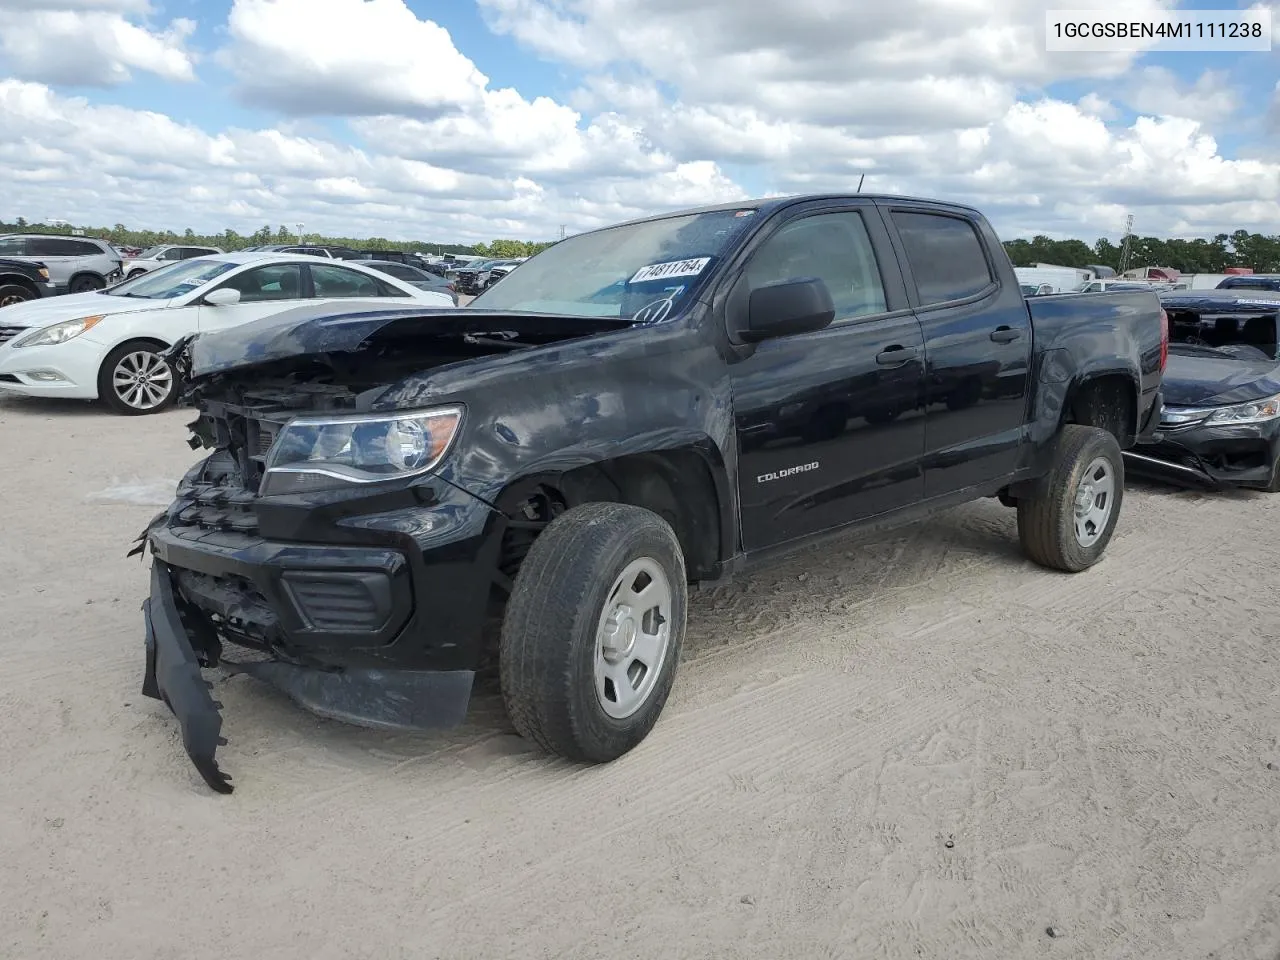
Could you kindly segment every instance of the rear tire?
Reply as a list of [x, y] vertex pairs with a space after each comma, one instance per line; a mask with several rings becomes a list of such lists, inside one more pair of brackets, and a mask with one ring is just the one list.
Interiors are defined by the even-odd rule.
[[152, 414], [165, 410], [175, 402], [178, 392], [178, 379], [175, 371], [158, 355], [165, 347], [154, 342], [134, 340], [122, 344], [110, 352], [100, 368], [97, 387], [99, 399], [115, 413], [132, 416]]
[[1119, 517], [1124, 491], [1124, 469], [1121, 448], [1113, 435], [1099, 428], [1077, 425], [1065, 425], [1056, 440], [1053, 464], [1047, 474], [1036, 481], [1029, 492], [1018, 496], [1018, 527], [1021, 544], [1026, 555], [1038, 565], [1067, 572], [1079, 572], [1095, 564], [1101, 557], [1112, 536]]
[[547, 751], [575, 761], [597, 763], [613, 761], [638, 745], [656, 724], [674, 682], [685, 628], [687, 597], [685, 563], [677, 537], [666, 521], [651, 511], [633, 505], [597, 502], [575, 507], [553, 520], [533, 543], [517, 575], [502, 626], [499, 657], [502, 693], [509, 717], [518, 732]]
[[69, 286], [69, 293], [76, 294], [94, 291], [104, 289], [106, 285], [102, 278], [92, 275], [82, 275], [73, 279]]
[[32, 290], [19, 284], [0, 285], [0, 308], [37, 299], [37, 294]]

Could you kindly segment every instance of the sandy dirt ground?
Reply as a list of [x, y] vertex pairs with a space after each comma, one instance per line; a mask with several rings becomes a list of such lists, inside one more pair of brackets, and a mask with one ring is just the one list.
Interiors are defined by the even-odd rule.
[[1199, 494], [1130, 485], [1118, 534], [1103, 564], [1078, 577], [1046, 573], [1019, 557], [1013, 513], [989, 501], [959, 509], [932, 524], [822, 547], [693, 599], [684, 660], [666, 713], [647, 742], [616, 764], [586, 769], [540, 756], [513, 734], [492, 691], [479, 695], [466, 728], [434, 736], [392, 736], [315, 719], [248, 677], [217, 680], [230, 743], [219, 752], [238, 789], [226, 798], [209, 793], [186, 760], [166, 708], [139, 695], [146, 565], [124, 554], [194, 455], [184, 444], [188, 410], [135, 421], [79, 405], [0, 400], [0, 812], [0, 955], [8, 960], [531, 958], [1198, 958], [1276, 960], [1280, 955], [1280, 596], [1277, 573], [1280, 496]]

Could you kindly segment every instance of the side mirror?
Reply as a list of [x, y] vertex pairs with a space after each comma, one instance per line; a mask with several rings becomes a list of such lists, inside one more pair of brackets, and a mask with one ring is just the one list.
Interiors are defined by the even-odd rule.
[[795, 278], [753, 289], [750, 294], [745, 327], [738, 332], [741, 339], [749, 343], [821, 330], [830, 325], [835, 317], [835, 307], [829, 289], [821, 278]]
[[235, 288], [223, 287], [212, 291], [203, 298], [203, 302], [208, 305], [215, 306], [225, 306], [237, 304], [241, 301], [241, 292]]

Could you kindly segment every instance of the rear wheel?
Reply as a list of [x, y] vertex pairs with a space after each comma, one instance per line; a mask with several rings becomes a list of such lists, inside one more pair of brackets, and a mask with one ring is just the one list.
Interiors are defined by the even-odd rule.
[[1119, 515], [1124, 493], [1124, 473], [1122, 453], [1116, 438], [1101, 428], [1078, 425], [1065, 425], [1056, 442], [1053, 464], [1048, 473], [1036, 482], [1029, 493], [1018, 497], [1018, 526], [1021, 543], [1027, 556], [1040, 565], [1068, 572], [1080, 572], [1099, 561], [1113, 534]]
[[675, 677], [685, 626], [687, 591], [683, 554], [673, 530], [659, 515], [627, 504], [591, 503], [570, 510], [553, 520], [533, 543], [516, 578], [503, 623], [499, 655], [502, 692], [511, 721], [520, 734], [550, 752], [580, 762], [608, 762], [630, 751], [648, 735], [663, 709]]
[[0, 286], [0, 307], [8, 306], [38, 298], [36, 292], [19, 284], [5, 284]]
[[101, 278], [94, 275], [82, 275], [73, 279], [69, 286], [69, 292], [75, 294], [89, 292], [105, 288], [105, 281]]
[[137, 269], [128, 273], [127, 279], [132, 280], [140, 276], [144, 275], [147, 271], [141, 269]]
[[172, 404], [177, 395], [177, 378], [173, 370], [159, 354], [164, 347], [153, 342], [141, 341], [130, 341], [114, 349], [103, 362], [98, 379], [98, 398], [115, 412], [126, 415], [142, 415], [160, 412]]

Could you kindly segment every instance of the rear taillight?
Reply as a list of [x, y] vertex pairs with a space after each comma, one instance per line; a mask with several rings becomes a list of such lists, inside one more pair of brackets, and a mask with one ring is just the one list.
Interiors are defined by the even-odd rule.
[[1167, 365], [1170, 333], [1169, 326], [1169, 319], [1166, 311], [1162, 308], [1160, 312], [1161, 324], [1161, 342], [1160, 369], [1163, 374]]

